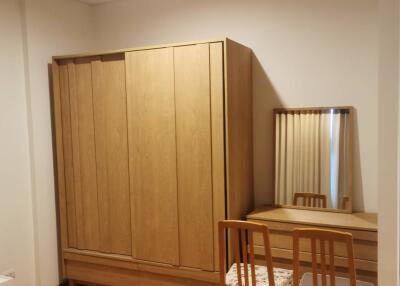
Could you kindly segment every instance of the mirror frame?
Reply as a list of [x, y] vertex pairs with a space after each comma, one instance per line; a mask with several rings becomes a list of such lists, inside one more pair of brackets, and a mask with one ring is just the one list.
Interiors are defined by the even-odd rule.
[[[333, 212], [340, 213], [353, 213], [353, 179], [354, 167], [353, 163], [354, 159], [354, 119], [354, 114], [355, 108], [352, 106], [330, 106], [328, 107], [309, 107], [287, 108], [274, 108], [273, 111], [273, 186], [274, 190], [273, 195], [273, 206], [278, 207], [296, 209], [319, 211]], [[348, 188], [349, 202], [347, 205], [346, 209], [337, 209], [329, 208], [311, 207], [275, 204], [275, 200], [276, 170], [275, 171], [276, 161], [276, 114], [283, 112], [295, 112], [318, 111], [326, 111], [331, 109], [347, 111], [349, 115], [349, 129], [350, 127], [349, 136], [349, 150], [350, 155], [348, 161], [349, 170], [348, 183], [347, 182]]]

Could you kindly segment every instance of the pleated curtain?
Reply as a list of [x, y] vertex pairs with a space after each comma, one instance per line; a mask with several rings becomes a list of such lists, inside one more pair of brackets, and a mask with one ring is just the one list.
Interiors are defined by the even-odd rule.
[[284, 205], [292, 204], [293, 197], [296, 192], [308, 192], [327, 195], [327, 206], [331, 208], [338, 208], [343, 194], [339, 193], [345, 188], [345, 179], [339, 180], [344, 174], [339, 173], [344, 170], [343, 165], [345, 155], [346, 113], [334, 112], [330, 110], [315, 110], [311, 111], [287, 111], [274, 114], [276, 124], [275, 128], [276, 134], [275, 151], [275, 204]]

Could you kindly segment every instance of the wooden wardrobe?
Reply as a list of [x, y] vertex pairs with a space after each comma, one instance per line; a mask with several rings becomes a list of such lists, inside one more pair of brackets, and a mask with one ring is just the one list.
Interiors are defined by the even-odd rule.
[[218, 283], [218, 255], [217, 222], [224, 219], [243, 219], [253, 206], [252, 165], [252, 104], [251, 49], [227, 39], [220, 40], [156, 46], [99, 53], [53, 57], [52, 69], [54, 130], [57, 167], [57, 184], [61, 262], [63, 277], [70, 280], [103, 285], [205, 285]]

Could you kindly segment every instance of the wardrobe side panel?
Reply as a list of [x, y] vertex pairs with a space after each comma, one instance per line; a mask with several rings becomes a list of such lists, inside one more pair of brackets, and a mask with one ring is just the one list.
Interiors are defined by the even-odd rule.
[[223, 78], [224, 74], [223, 69], [223, 42], [218, 42], [216, 43], [210, 43], [210, 80], [211, 102], [211, 123], [212, 155], [212, 175], [213, 211], [213, 221], [214, 225], [213, 229], [214, 233], [214, 260], [215, 270], [219, 272], [218, 222], [225, 219], [225, 164], [224, 141], [224, 88], [223, 86], [224, 82]]
[[131, 231], [129, 181], [128, 152], [127, 105], [125, 82], [125, 65], [124, 54], [111, 55], [98, 57], [91, 60], [93, 89], [93, 99], [95, 134], [98, 200], [99, 226], [99, 249], [103, 252], [131, 255]]
[[126, 60], [128, 112], [129, 150], [129, 163], [131, 186], [133, 245], [134, 258], [177, 265], [179, 265], [177, 195], [176, 146], [175, 117], [173, 51], [172, 47], [159, 49], [128, 52], [125, 55]]
[[178, 184], [180, 261], [182, 266], [204, 269], [210, 271], [214, 270], [213, 209], [212, 178], [211, 129], [210, 85], [209, 44], [174, 47], [175, 81], [176, 116], [177, 140]]
[[55, 179], [58, 217], [59, 225], [59, 237], [61, 246], [60, 269], [61, 270], [60, 277], [65, 279], [65, 268], [63, 256], [63, 249], [68, 248], [68, 229], [67, 212], [66, 201], [65, 178], [64, 157], [63, 150], [62, 117], [61, 94], [61, 83], [59, 63], [53, 60], [52, 65], [52, 75], [50, 81], [53, 89], [52, 96], [52, 122], [54, 143], [53, 150], [55, 147], [55, 160], [57, 169]]
[[253, 190], [253, 135], [252, 92], [252, 73], [251, 69], [252, 53], [250, 49], [235, 42], [227, 39], [226, 44], [226, 104], [227, 112], [226, 116], [227, 124], [227, 144], [226, 146], [228, 154], [227, 158], [228, 184], [227, 200], [228, 204], [228, 219], [245, 219], [245, 216], [252, 210], [254, 205]]

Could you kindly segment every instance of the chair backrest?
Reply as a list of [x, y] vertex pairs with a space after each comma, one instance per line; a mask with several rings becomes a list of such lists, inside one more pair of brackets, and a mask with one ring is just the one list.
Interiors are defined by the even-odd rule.
[[341, 208], [344, 210], [348, 209], [347, 208], [348, 203], [349, 205], [350, 200], [351, 199], [347, 196], [343, 196], [341, 202]]
[[[311, 245], [312, 262], [313, 286], [318, 286], [318, 272], [317, 249], [317, 244], [319, 241], [321, 274], [322, 286], [327, 286], [327, 276], [329, 274], [330, 286], [335, 286], [335, 267], [334, 260], [335, 252], [334, 247], [335, 243], [342, 243], [346, 244], [348, 263], [348, 270], [350, 282], [350, 286], [356, 286], [356, 275], [354, 262], [353, 243], [353, 238], [352, 234], [345, 232], [340, 232], [331, 230], [327, 230], [308, 228], [299, 228], [293, 230], [293, 278], [294, 286], [299, 286], [300, 257], [300, 244], [299, 240], [302, 238], [310, 239]], [[329, 257], [329, 262], [326, 261], [326, 254]], [[326, 252], [326, 246], [328, 246], [328, 255]], [[329, 266], [329, 272], [328, 269], [328, 264]]]
[[294, 195], [293, 201], [293, 205], [298, 206], [299, 200], [301, 198], [303, 199], [303, 203], [302, 206], [309, 207], [315, 207], [326, 208], [327, 206], [327, 200], [326, 195], [319, 194], [306, 192], [296, 192]]
[[255, 257], [254, 248], [254, 233], [261, 233], [264, 241], [266, 265], [267, 266], [269, 285], [271, 286], [275, 286], [272, 262], [271, 250], [269, 236], [269, 231], [266, 225], [251, 222], [231, 220], [226, 220], [224, 221], [220, 221], [218, 225], [219, 229], [219, 253], [220, 275], [220, 285], [225, 285], [226, 267], [226, 259], [225, 255], [226, 251], [225, 247], [226, 245], [226, 235], [231, 236], [231, 247], [234, 257], [236, 265], [238, 282], [238, 286], [242, 286], [241, 259], [242, 258], [244, 269], [244, 278], [245, 286], [249, 286], [249, 280], [248, 269], [249, 263], [251, 268], [251, 285], [256, 286], [255, 264], [254, 261]]

